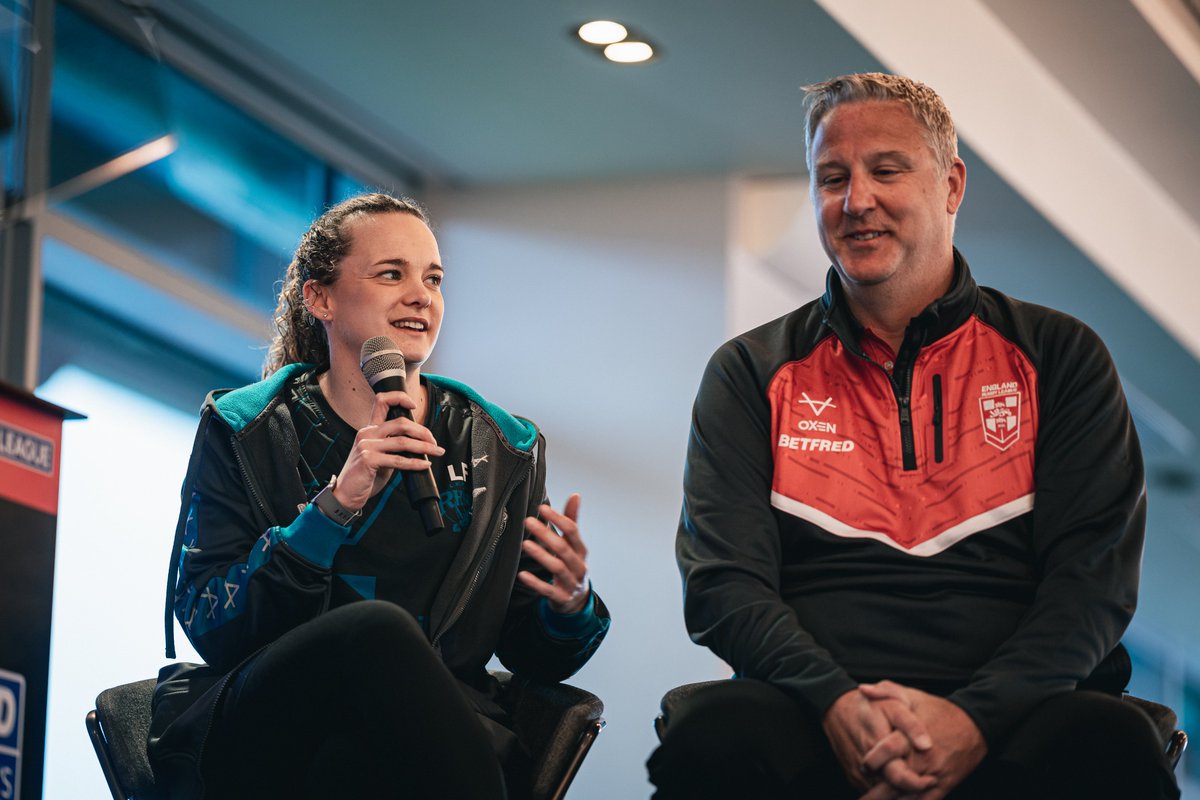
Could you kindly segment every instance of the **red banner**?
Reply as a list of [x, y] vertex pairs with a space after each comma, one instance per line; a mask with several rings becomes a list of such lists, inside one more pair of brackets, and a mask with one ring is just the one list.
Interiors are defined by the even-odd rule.
[[62, 418], [0, 393], [0, 497], [52, 515], [57, 514]]

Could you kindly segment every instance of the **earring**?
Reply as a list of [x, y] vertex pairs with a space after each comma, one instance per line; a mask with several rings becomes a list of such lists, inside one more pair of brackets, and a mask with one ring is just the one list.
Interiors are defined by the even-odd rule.
[[324, 314], [324, 318], [328, 320], [330, 317], [329, 313], [327, 312]]

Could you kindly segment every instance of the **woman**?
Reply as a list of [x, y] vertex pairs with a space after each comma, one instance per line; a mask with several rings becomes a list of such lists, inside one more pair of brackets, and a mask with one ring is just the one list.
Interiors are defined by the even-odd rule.
[[[206, 665], [171, 664], [159, 673], [149, 747], [157, 772], [178, 797], [502, 797], [523, 776], [522, 747], [506, 726], [505, 697], [484, 666], [494, 653], [515, 674], [556, 682], [575, 672], [599, 646], [610, 620], [586, 579], [586, 551], [576, 524], [579, 496], [573, 494], [560, 513], [545, 504], [544, 442], [534, 425], [490, 404], [464, 384], [420, 372], [436, 344], [443, 313], [441, 258], [424, 212], [410, 201], [372, 193], [347, 200], [321, 215], [301, 240], [278, 299], [277, 332], [261, 382], [233, 391], [211, 393], [205, 404], [184, 487], [168, 590], [168, 655], [173, 657], [170, 618], [172, 608]], [[404, 355], [408, 391], [373, 393], [359, 366], [363, 341], [386, 335]], [[402, 473], [433, 469], [445, 526], [428, 534], [407, 498]], [[410, 411], [412, 418], [387, 419], [392, 406]]]

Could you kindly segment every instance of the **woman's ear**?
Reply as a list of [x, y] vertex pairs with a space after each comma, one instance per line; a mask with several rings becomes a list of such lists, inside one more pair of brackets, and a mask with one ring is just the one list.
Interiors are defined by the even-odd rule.
[[316, 320], [329, 320], [331, 315], [328, 300], [328, 295], [323, 286], [315, 280], [311, 279], [303, 284], [303, 297], [305, 306]]

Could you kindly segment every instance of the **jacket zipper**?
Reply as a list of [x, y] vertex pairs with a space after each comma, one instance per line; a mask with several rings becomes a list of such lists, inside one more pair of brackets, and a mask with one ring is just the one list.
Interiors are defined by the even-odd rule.
[[903, 466], [904, 471], [915, 471], [917, 467], [911, 405], [911, 389], [916, 360], [924, 341], [925, 333], [923, 328], [908, 330], [895, 361], [895, 367], [899, 367], [899, 379], [894, 372], [888, 375], [898, 404]]
[[911, 383], [913, 367], [911, 363], [906, 364], [902, 372], [902, 380], [898, 383], [893, 377], [892, 384], [898, 401], [903, 464], [903, 470], [910, 471], [917, 469], [911, 409]]
[[495, 530], [488, 542], [487, 547], [462, 596], [442, 625], [439, 632], [431, 642], [431, 646], [440, 654], [440, 639], [457, 621], [464, 612], [472, 597], [479, 581], [486, 572], [492, 558], [506, 528], [508, 520], [507, 504], [515, 488], [526, 475], [519, 476], [514, 475], [506, 489], [499, 505], [500, 517]]
[[936, 463], [942, 463], [944, 459], [943, 430], [942, 417], [942, 378], [941, 374], [935, 374], [932, 379], [933, 383], [933, 415], [934, 437], [934, 457]]
[[[863, 350], [851, 350], [859, 357], [875, 365], [885, 373], [897, 402], [900, 428], [903, 470], [909, 471], [916, 470], [915, 448], [912, 424], [910, 392], [913, 367], [910, 363], [901, 370], [902, 381], [897, 381], [893, 372], [889, 372], [888, 368], [873, 359]], [[900, 363], [898, 357], [895, 363]]]
[[264, 501], [245, 464], [238, 442], [234, 441], [232, 449], [240, 472], [245, 483], [259, 508], [264, 514], [265, 518], [270, 521], [273, 526], [275, 523], [274, 516]]
[[434, 649], [440, 653], [440, 639], [453, 625], [464, 612], [481, 578], [485, 573], [496, 550], [506, 528], [508, 517], [507, 511], [502, 508], [500, 522], [496, 533], [491, 539], [478, 567], [473, 574], [463, 595], [448, 617], [440, 632], [431, 643]]

